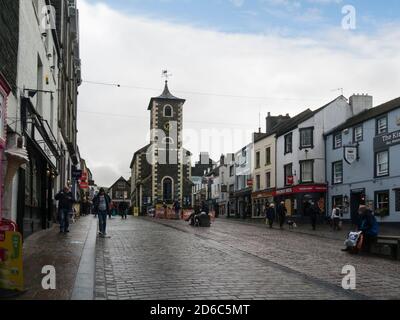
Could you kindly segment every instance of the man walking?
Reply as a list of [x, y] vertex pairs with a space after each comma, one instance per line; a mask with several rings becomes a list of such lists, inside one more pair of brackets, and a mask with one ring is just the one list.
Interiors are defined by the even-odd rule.
[[68, 186], [65, 186], [62, 191], [61, 191], [55, 196], [55, 200], [59, 201], [58, 207], [60, 226], [60, 233], [68, 233], [69, 231], [69, 215], [72, 211], [72, 208], [74, 201], [73, 195]]
[[110, 210], [110, 205], [111, 201], [110, 197], [106, 194], [103, 188], [101, 188], [98, 193], [93, 200], [93, 204], [95, 212], [96, 212], [99, 218], [99, 231], [100, 237], [104, 237], [106, 236], [106, 232], [107, 214], [109, 214]]
[[273, 227], [273, 224], [275, 216], [275, 205], [272, 203], [271, 203], [266, 210], [266, 218], [270, 229], [274, 228]]
[[276, 211], [279, 221], [280, 229], [283, 229], [283, 225], [284, 225], [287, 213], [287, 209], [286, 209], [284, 201], [281, 201], [278, 205], [276, 209]]

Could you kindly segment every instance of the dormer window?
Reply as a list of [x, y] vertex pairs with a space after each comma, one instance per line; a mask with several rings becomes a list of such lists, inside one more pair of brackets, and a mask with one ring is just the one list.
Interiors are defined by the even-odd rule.
[[166, 105], [164, 108], [164, 117], [172, 117], [173, 115], [172, 107], [170, 105]]

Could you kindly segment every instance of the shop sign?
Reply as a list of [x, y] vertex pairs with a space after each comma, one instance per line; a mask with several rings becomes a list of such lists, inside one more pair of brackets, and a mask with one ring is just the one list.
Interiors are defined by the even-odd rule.
[[353, 163], [358, 160], [358, 147], [356, 146], [345, 146], [344, 149], [344, 158], [346, 162], [350, 165]]
[[249, 187], [253, 186], [253, 180], [252, 179], [248, 179], [247, 182], [247, 186]]
[[320, 193], [325, 192], [327, 191], [327, 187], [322, 185], [310, 185], [308, 186], [302, 185], [298, 186], [296, 186], [291, 188], [287, 188], [278, 190], [273, 193], [274, 196], [284, 195], [288, 194], [299, 193]]
[[388, 147], [400, 144], [400, 130], [394, 132], [377, 137], [374, 138], [374, 149], [377, 150], [384, 149]]
[[15, 231], [5, 231], [3, 234], [2, 241], [0, 241], [0, 288], [7, 290], [14, 290], [23, 291], [23, 274], [22, 251], [22, 235]]

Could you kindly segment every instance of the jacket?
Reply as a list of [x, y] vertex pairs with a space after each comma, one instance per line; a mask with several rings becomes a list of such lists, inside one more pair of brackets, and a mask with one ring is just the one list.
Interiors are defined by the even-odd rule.
[[278, 216], [282, 217], [286, 216], [287, 211], [286, 207], [281, 204], [279, 204], [276, 209], [277, 215], [280, 215]]
[[58, 208], [60, 210], [65, 210], [72, 211], [72, 207], [74, 202], [75, 202], [72, 192], [67, 192], [67, 193], [62, 190], [55, 196], [55, 200], [59, 201]]
[[[99, 211], [100, 195], [101, 194], [97, 194], [93, 199], [93, 207], [95, 212], [97, 212]], [[105, 199], [106, 203], [106, 212], [109, 213], [110, 211], [110, 205], [111, 201], [110, 197], [106, 194], [104, 194]]]
[[372, 213], [369, 209], [360, 217], [359, 230], [364, 232], [366, 235], [370, 236], [375, 237], [378, 235], [379, 231], [379, 226], [377, 221], [375, 217]]
[[273, 220], [275, 217], [275, 209], [270, 207], [266, 210], [266, 216], [268, 220]]

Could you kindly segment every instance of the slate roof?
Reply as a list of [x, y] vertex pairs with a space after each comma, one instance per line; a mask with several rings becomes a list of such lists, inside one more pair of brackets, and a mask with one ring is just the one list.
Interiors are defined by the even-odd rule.
[[170, 100], [174, 100], [184, 102], [187, 100], [183, 99], [173, 96], [170, 92], [168, 86], [168, 81], [165, 81], [165, 85], [163, 93], [160, 96], [156, 97], [152, 97], [149, 104], [148, 109], [149, 110], [151, 109], [153, 101], [159, 99]]
[[345, 122], [330, 131], [324, 135], [327, 136], [342, 130], [353, 127], [356, 125], [366, 121], [372, 119], [389, 112], [395, 109], [400, 108], [400, 97], [395, 99], [394, 99], [378, 106], [364, 111], [350, 118]]

